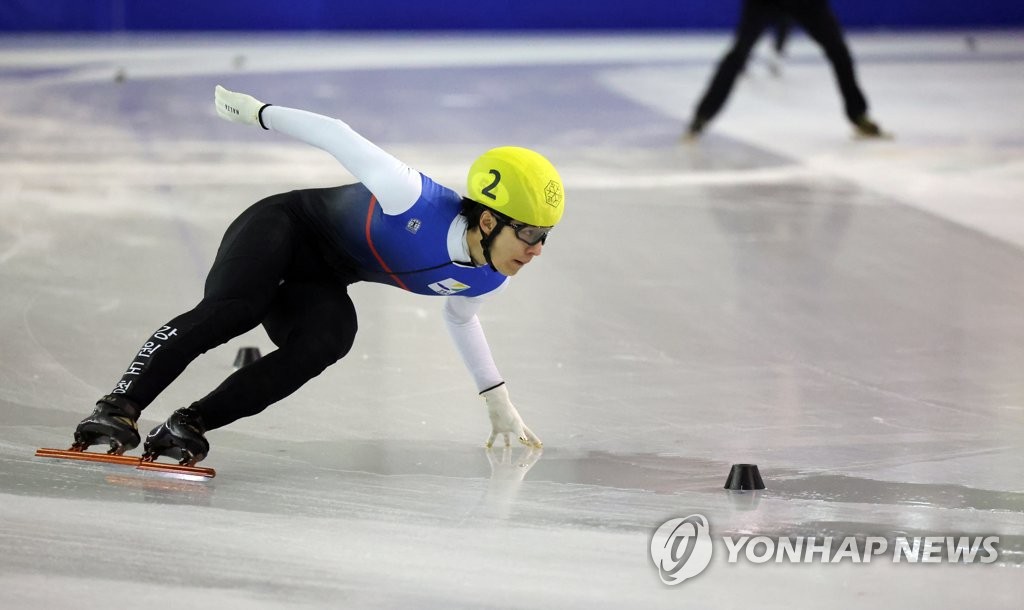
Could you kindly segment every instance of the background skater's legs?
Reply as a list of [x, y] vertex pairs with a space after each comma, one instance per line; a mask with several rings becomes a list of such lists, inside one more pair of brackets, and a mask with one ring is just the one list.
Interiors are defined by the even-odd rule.
[[707, 123], [715, 117], [724, 105], [734, 85], [736, 79], [743, 69], [753, 47], [763, 32], [778, 16], [776, 7], [770, 2], [763, 0], [744, 0], [740, 20], [736, 30], [732, 47], [720, 62], [713, 77], [697, 107], [688, 129], [688, 135], [693, 138], [699, 135]]
[[821, 47], [832, 67], [844, 104], [844, 110], [847, 117], [861, 136], [878, 137], [883, 135], [880, 128], [868, 116], [868, 104], [857, 81], [853, 59], [843, 36], [842, 28], [826, 0], [791, 0], [787, 6], [791, 15], [817, 44]]
[[844, 102], [847, 117], [853, 122], [866, 113], [867, 103], [857, 83], [852, 58], [837, 19], [827, 2], [818, 0], [793, 2], [791, 12], [793, 17], [805, 31], [822, 49], [831, 65]]

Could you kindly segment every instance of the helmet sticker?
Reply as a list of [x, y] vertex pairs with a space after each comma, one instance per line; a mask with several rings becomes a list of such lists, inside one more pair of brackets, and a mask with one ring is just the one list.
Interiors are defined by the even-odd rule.
[[557, 207], [561, 204], [562, 198], [562, 191], [560, 183], [554, 180], [550, 180], [545, 188], [545, 202], [552, 207]]

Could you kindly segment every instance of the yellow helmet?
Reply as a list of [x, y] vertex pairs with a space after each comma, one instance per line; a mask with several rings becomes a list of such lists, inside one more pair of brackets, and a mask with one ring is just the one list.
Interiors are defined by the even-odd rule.
[[564, 198], [561, 178], [551, 163], [539, 153], [520, 147], [506, 146], [489, 150], [475, 160], [468, 172], [468, 198], [515, 220], [534, 226], [549, 227], [558, 223], [563, 214]]

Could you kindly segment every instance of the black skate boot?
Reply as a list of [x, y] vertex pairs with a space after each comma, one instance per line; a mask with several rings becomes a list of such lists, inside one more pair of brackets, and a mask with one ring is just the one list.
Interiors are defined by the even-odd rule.
[[110, 447], [108, 453], [118, 455], [139, 445], [140, 439], [137, 427], [137, 423], [141, 410], [131, 401], [123, 397], [108, 394], [99, 400], [93, 413], [81, 421], [74, 434], [74, 443], [71, 449], [75, 451], [83, 451], [92, 445], [107, 443]]
[[204, 438], [205, 426], [197, 413], [190, 407], [177, 410], [164, 422], [151, 431], [145, 440], [143, 461], [152, 461], [162, 455], [177, 459], [181, 465], [191, 466], [205, 458], [209, 451], [209, 442]]
[[694, 142], [698, 140], [702, 134], [707, 124], [707, 120], [698, 116], [694, 116], [682, 138], [686, 142]]
[[885, 131], [875, 122], [866, 115], [862, 115], [852, 122], [853, 124], [856, 138], [863, 139], [892, 139], [892, 134]]

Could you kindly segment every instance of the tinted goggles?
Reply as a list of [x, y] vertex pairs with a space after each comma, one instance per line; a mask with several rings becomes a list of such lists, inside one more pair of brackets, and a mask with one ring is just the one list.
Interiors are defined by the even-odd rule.
[[507, 219], [506, 224], [514, 230], [517, 238], [530, 246], [536, 245], [538, 243], [545, 243], [548, 235], [553, 227], [540, 227], [516, 222]]

